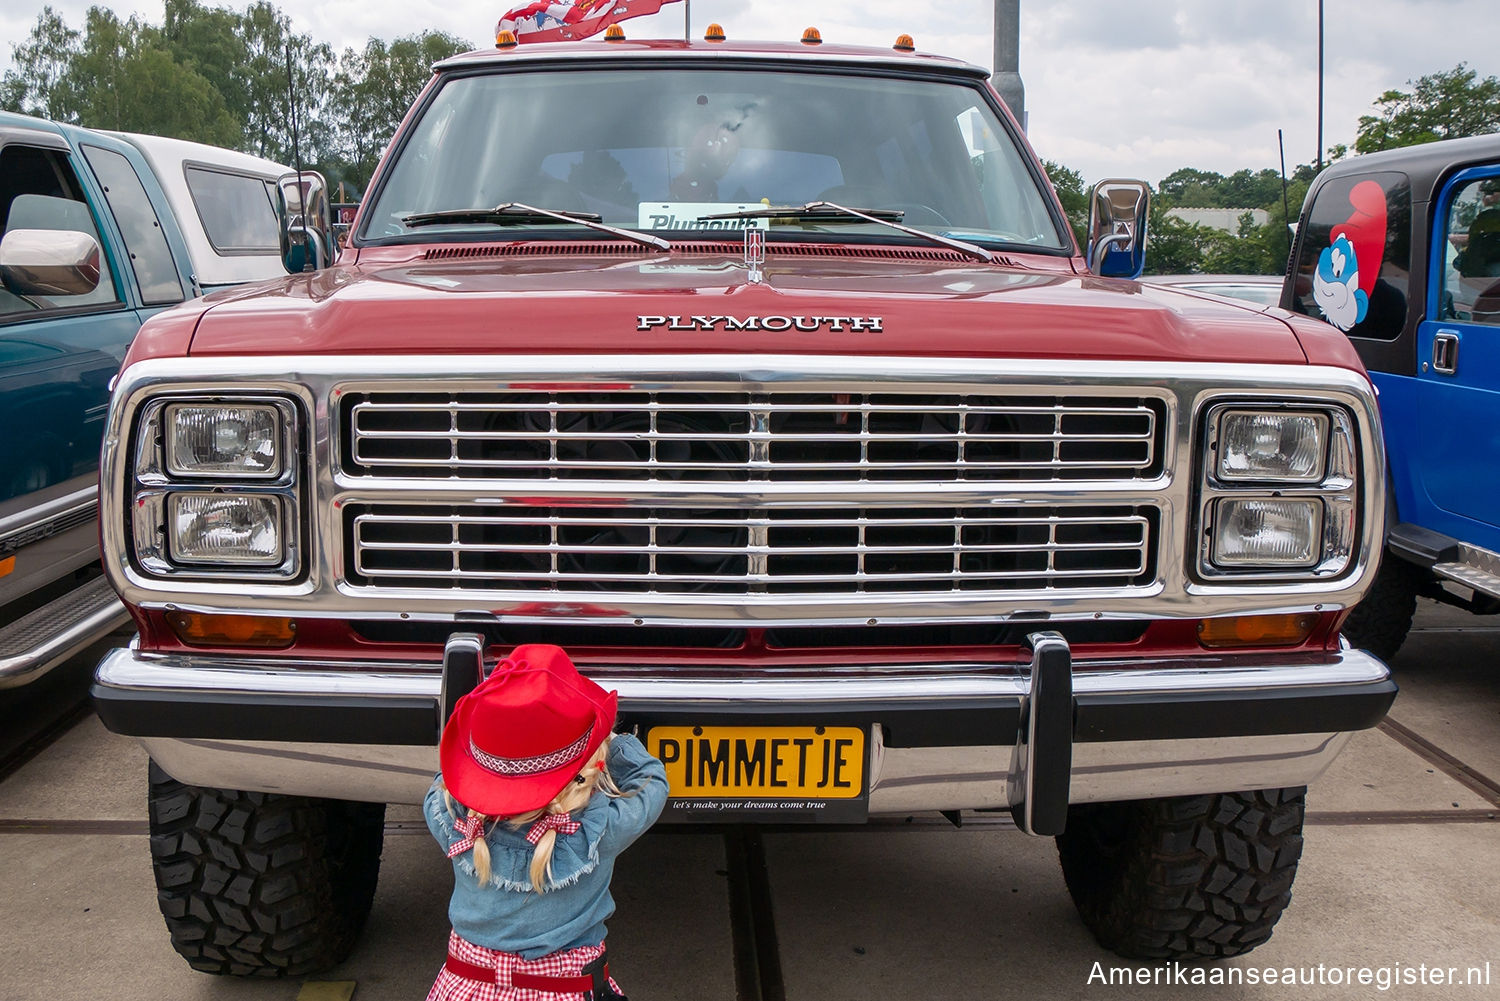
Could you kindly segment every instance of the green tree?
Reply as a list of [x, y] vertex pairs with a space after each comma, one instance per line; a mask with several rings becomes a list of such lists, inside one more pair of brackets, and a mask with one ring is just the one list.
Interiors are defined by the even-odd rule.
[[446, 33], [432, 31], [399, 38], [388, 44], [371, 37], [362, 52], [349, 48], [340, 56], [333, 78], [327, 112], [332, 153], [342, 173], [340, 177], [363, 186], [369, 179], [385, 147], [420, 90], [431, 79], [433, 63], [473, 47], [468, 42]]
[[250, 115], [249, 94], [244, 71], [249, 58], [248, 49], [241, 30], [242, 14], [229, 8], [206, 7], [194, 0], [166, 0], [163, 23], [160, 29], [161, 44], [170, 52], [175, 62], [198, 73], [222, 96], [227, 111], [241, 128]]
[[1205, 256], [1215, 237], [1215, 231], [1208, 227], [1186, 221], [1168, 214], [1169, 202], [1164, 198], [1153, 198], [1150, 205], [1147, 235], [1146, 274], [1203, 273]]
[[1218, 207], [1220, 203], [1218, 191], [1225, 181], [1223, 174], [1184, 167], [1173, 172], [1161, 180], [1157, 186], [1157, 195], [1174, 207]]
[[1361, 116], [1354, 145], [1354, 152], [1364, 153], [1419, 144], [1438, 140], [1490, 133], [1500, 131], [1500, 79], [1490, 76], [1480, 80], [1476, 72], [1461, 62], [1452, 70], [1431, 74], [1409, 82], [1410, 91], [1388, 90], [1374, 102], [1378, 114]]
[[44, 10], [27, 41], [15, 47], [19, 71], [6, 75], [6, 107], [54, 119], [104, 129], [165, 135], [222, 145], [235, 145], [239, 130], [217, 90], [191, 67], [180, 64], [165, 46], [159, 30], [134, 17], [123, 22], [107, 8], [90, 8], [83, 31], [71, 30], [51, 8]]
[[68, 70], [80, 49], [81, 34], [67, 25], [62, 16], [49, 5], [43, 8], [27, 40], [12, 46], [14, 68], [6, 71], [0, 85], [0, 104], [4, 109], [45, 118], [67, 120], [71, 103], [66, 80]]
[[1043, 159], [1042, 164], [1047, 175], [1056, 191], [1070, 226], [1080, 247], [1086, 247], [1089, 210], [1089, 195], [1081, 173], [1056, 162]]
[[[240, 17], [240, 32], [245, 45], [245, 60], [237, 71], [244, 91], [238, 98], [244, 110], [242, 148], [289, 165], [295, 159], [291, 97], [295, 96], [297, 128], [296, 144], [305, 163], [321, 160], [333, 145], [332, 131], [325, 117], [333, 59], [331, 47], [291, 31], [290, 18], [267, 0], [260, 0], [247, 8]], [[287, 66], [289, 48], [291, 53], [291, 81]]]

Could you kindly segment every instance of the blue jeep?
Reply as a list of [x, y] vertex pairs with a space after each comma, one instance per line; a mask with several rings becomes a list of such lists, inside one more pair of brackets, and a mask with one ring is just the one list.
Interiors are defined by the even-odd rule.
[[1388, 660], [1408, 633], [1418, 593], [1483, 615], [1500, 612], [1500, 136], [1490, 135], [1381, 152], [1335, 163], [1319, 175], [1305, 200], [1281, 301], [1282, 307], [1326, 320], [1344, 330], [1364, 361], [1379, 393], [1389, 470], [1388, 537], [1384, 562], [1374, 587], [1347, 620], [1343, 631], [1353, 644]]
[[107, 581], [92, 568], [99, 560], [97, 513], [98, 463], [111, 383], [133, 337], [148, 316], [201, 293], [204, 286], [281, 273], [274, 188], [281, 166], [229, 150], [150, 137], [111, 135], [0, 112], [0, 690], [25, 685], [129, 618]]

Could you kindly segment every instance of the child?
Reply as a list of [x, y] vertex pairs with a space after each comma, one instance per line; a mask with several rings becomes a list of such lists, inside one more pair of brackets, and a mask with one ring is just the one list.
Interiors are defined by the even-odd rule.
[[470, 693], [459, 700], [441, 738], [439, 774], [425, 800], [427, 825], [454, 864], [455, 886], [448, 910], [452, 926], [447, 959], [427, 998], [437, 1001], [623, 1001], [604, 961], [605, 920], [615, 911], [609, 887], [616, 856], [655, 823], [669, 793], [663, 766], [630, 734], [613, 735], [617, 697], [580, 675], [565, 653], [553, 645], [521, 645]]

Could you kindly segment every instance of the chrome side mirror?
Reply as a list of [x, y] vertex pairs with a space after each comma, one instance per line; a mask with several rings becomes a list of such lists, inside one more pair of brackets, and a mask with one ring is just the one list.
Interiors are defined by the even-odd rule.
[[101, 247], [90, 234], [68, 230], [16, 229], [6, 233], [0, 241], [0, 279], [10, 291], [24, 295], [83, 295], [91, 292], [98, 286], [101, 275]]
[[1092, 189], [1088, 236], [1090, 269], [1098, 276], [1136, 278], [1144, 271], [1146, 238], [1149, 207], [1149, 189], [1145, 182], [1137, 180], [1107, 179], [1097, 183]]
[[285, 174], [278, 179], [281, 252], [284, 267], [290, 273], [319, 270], [330, 265], [335, 254], [335, 244], [326, 181], [317, 171], [304, 171]]

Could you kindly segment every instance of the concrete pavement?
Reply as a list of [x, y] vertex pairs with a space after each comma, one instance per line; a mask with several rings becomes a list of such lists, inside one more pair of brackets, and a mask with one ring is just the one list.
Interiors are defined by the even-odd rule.
[[[852, 832], [764, 833], [727, 838], [716, 832], [665, 830], [650, 835], [623, 857], [614, 886], [620, 908], [609, 937], [618, 979], [636, 1001], [785, 997], [789, 1001], [915, 997], [1188, 998], [1210, 989], [1222, 997], [1323, 999], [1500, 997], [1500, 833], [1495, 792], [1485, 780], [1500, 777], [1500, 626], [1424, 602], [1413, 637], [1394, 665], [1403, 688], [1389, 728], [1362, 733], [1310, 794], [1306, 846], [1291, 906], [1268, 945], [1221, 966], [1275, 970], [1360, 967], [1382, 970], [1489, 967], [1488, 986], [1346, 984], [1204, 987], [1167, 983], [1120, 986], [1121, 977], [1153, 974], [1100, 950], [1072, 912], [1051, 841], [1025, 838], [996, 817], [981, 817], [957, 831], [928, 818]], [[355, 1001], [422, 998], [442, 958], [449, 870], [412, 808], [390, 810], [381, 879], [370, 924], [350, 961], [311, 982], [247, 982], [195, 974], [173, 953], [156, 907], [145, 833], [146, 759], [134, 742], [111, 735], [90, 717], [0, 784], [0, 1001], [43, 999], [304, 999], [343, 996], [351, 982]]]

